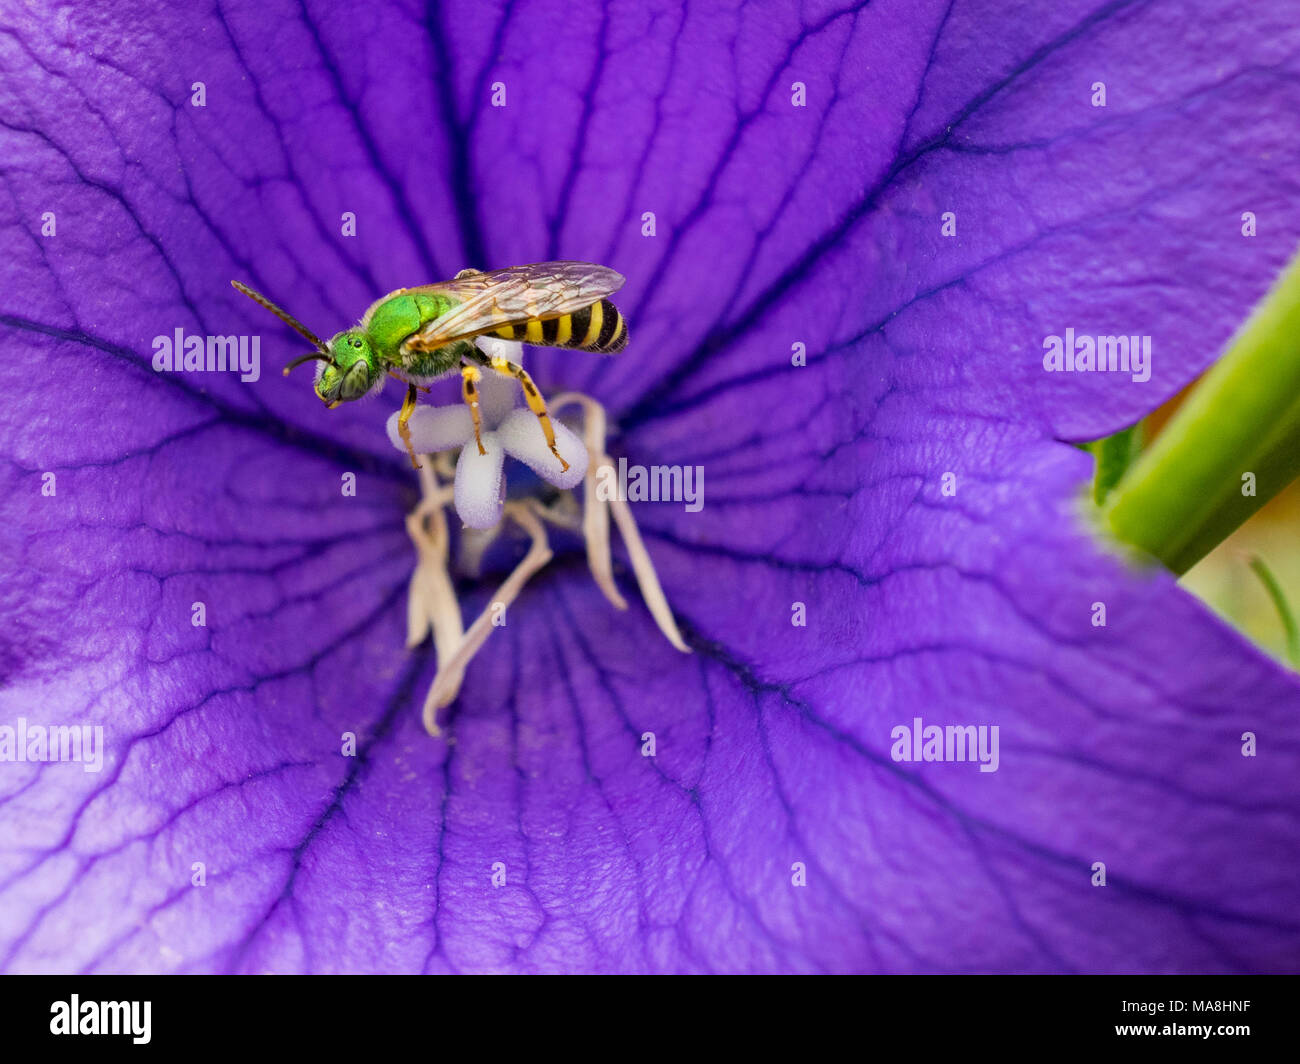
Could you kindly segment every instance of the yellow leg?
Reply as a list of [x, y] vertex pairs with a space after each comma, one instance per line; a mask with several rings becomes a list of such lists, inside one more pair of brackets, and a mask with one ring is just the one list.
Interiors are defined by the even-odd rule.
[[398, 431], [408, 451], [414, 469], [419, 470], [421, 467], [414, 450], [408, 426], [408, 422], [416, 407], [416, 400], [417, 396], [416, 385], [409, 385], [399, 414], [398, 425]]
[[496, 372], [517, 379], [521, 385], [529, 408], [539, 420], [549, 449], [561, 463], [563, 470], [568, 471], [569, 465], [559, 453], [552, 424], [548, 414], [545, 402], [531, 378], [523, 368], [502, 357], [494, 357], [487, 360], [487, 364]]
[[481, 416], [477, 385], [481, 377], [481, 372], [477, 367], [470, 365], [461, 365], [462, 383], [462, 393], [464, 401], [469, 407], [473, 422], [476, 443], [481, 456], [486, 453], [481, 441]]

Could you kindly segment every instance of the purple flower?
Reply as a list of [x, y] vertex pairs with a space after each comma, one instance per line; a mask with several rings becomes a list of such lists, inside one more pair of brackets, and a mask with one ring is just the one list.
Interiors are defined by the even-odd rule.
[[[1077, 509], [1091, 460], [1069, 444], [1131, 424], [1206, 367], [1296, 245], [1300, 30], [1285, 3], [910, 3], [801, 7], [520, 4], [475, 12], [307, 2], [142, 14], [128, 4], [5, 16], [3, 101], [5, 284], [0, 704], [13, 758], [0, 763], [0, 966], [9, 971], [1242, 971], [1299, 967], [1300, 688], [1164, 575], [1134, 572], [1095, 543]], [[384, 432], [401, 393], [327, 413], [302, 380], [276, 372], [303, 344], [229, 287], [244, 279], [328, 336], [386, 290], [548, 257], [604, 262], [624, 274], [631, 347], [616, 358], [538, 349], [528, 366], [546, 396], [571, 388], [598, 398], [611, 416], [610, 452], [633, 465], [707, 469], [705, 504], [631, 503], [693, 655], [673, 649], [636, 595], [618, 612], [590, 578], [576, 538], [533, 578], [467, 674], [442, 743], [420, 726], [436, 654], [404, 647], [416, 478]], [[1150, 337], [1150, 377], [1043, 371], [1044, 339], [1066, 333]], [[903, 759], [934, 725], [985, 743], [983, 763]], [[207, 337], [252, 335], [240, 373], [206, 368]], [[467, 610], [481, 611], [515, 552], [456, 587]], [[188, 337], [202, 340], [203, 369], [154, 369]], [[16, 760], [41, 728], [70, 756]]]

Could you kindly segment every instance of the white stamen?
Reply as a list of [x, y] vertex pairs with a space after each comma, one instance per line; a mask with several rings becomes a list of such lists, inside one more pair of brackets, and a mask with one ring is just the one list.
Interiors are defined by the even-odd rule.
[[589, 568], [596, 583], [609, 602], [621, 610], [627, 610], [628, 604], [617, 588], [613, 580], [608, 506], [596, 496], [597, 475], [600, 468], [609, 463], [605, 455], [606, 417], [602, 406], [591, 398], [577, 393], [564, 393], [552, 402], [556, 410], [570, 404], [582, 405], [584, 415], [584, 442], [591, 457], [584, 482], [583, 532], [586, 545]]
[[[439, 736], [438, 711], [452, 702], [460, 690], [468, 664], [491, 633], [496, 612], [512, 604], [527, 581], [550, 561], [552, 554], [542, 521], [583, 533], [591, 574], [607, 599], [621, 611], [629, 607], [614, 581], [611, 550], [610, 514], [621, 533], [642, 597], [661, 632], [677, 650], [688, 653], [629, 507], [621, 500], [602, 501], [596, 491], [597, 471], [615, 463], [605, 451], [606, 417], [602, 405], [576, 391], [559, 396], [550, 405], [553, 411], [573, 403], [583, 409], [583, 440], [557, 421], [554, 426], [558, 448], [572, 468], [563, 472], [546, 445], [539, 424], [530, 412], [493, 401], [485, 408], [483, 446], [488, 453], [480, 456], [466, 407], [418, 407], [408, 423], [417, 452], [437, 452], [420, 470], [422, 501], [407, 519], [407, 529], [417, 551], [417, 564], [411, 580], [408, 603], [408, 648], [419, 644], [432, 630], [438, 670], [423, 707], [423, 722], [430, 736]], [[461, 535], [460, 567], [476, 573], [485, 550], [499, 535], [505, 518], [509, 518], [531, 535], [530, 549], [466, 632], [448, 568], [450, 534], [443, 508], [451, 502], [467, 526]], [[534, 498], [503, 503], [504, 483], [502, 467], [505, 453], [524, 462], [565, 493], [549, 508]], [[581, 481], [585, 487], [581, 519], [570, 490]], [[393, 416], [389, 424], [390, 439], [399, 450], [405, 450]], [[438, 478], [455, 478], [454, 487], [444, 485]], [[460, 454], [453, 468], [451, 452], [459, 446]]]
[[675, 648], [685, 653], [692, 653], [683, 641], [659, 581], [653, 564], [641, 538], [636, 523], [626, 502], [615, 497], [608, 502], [625, 545], [644, 600], [660, 630]]
[[[493, 596], [489, 604], [474, 621], [458, 648], [445, 665], [441, 665], [424, 704], [424, 718], [427, 731], [436, 736], [436, 712], [454, 700], [459, 689], [465, 668], [492, 632], [494, 615], [501, 608], [508, 609], [531, 576], [545, 566], [553, 557], [544, 528], [527, 506], [517, 501], [506, 505], [506, 514], [530, 534], [532, 542], [528, 552]], [[433, 730], [429, 729], [430, 721], [435, 721]]]
[[[411, 580], [408, 607], [408, 650], [422, 642], [432, 628], [437, 661], [444, 664], [453, 658], [464, 637], [463, 620], [447, 567], [449, 535], [443, 508], [451, 501], [451, 489], [440, 486], [436, 473], [426, 463], [421, 466], [422, 502], [406, 519], [407, 529], [417, 551], [418, 561]], [[423, 723], [431, 736], [440, 735], [435, 713], [426, 706]], [[458, 673], [444, 669], [439, 670], [446, 673], [446, 683], [458, 690], [463, 677], [463, 669]]]
[[484, 530], [476, 529], [465, 526], [461, 531], [455, 568], [462, 575], [476, 579], [481, 575], [482, 563], [486, 550], [498, 539], [501, 529], [501, 523], [491, 529]]

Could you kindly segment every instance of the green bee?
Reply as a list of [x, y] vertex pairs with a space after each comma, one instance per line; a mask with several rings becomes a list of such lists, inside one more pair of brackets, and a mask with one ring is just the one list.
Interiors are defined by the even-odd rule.
[[231, 285], [280, 318], [316, 347], [314, 351], [290, 362], [284, 373], [308, 361], [319, 360], [314, 392], [330, 408], [381, 391], [389, 375], [408, 384], [397, 426], [415, 468], [419, 468], [407, 425], [416, 403], [417, 389], [458, 370], [462, 378], [462, 395], [470, 410], [480, 453], [485, 453], [481, 440], [478, 386], [484, 368], [517, 379], [554, 455], [567, 471], [569, 465], [559, 454], [544, 400], [529, 375], [519, 366], [501, 357], [488, 357], [473, 340], [488, 335], [545, 346], [564, 347], [609, 354], [624, 350], [629, 337], [625, 320], [607, 297], [622, 287], [625, 278], [610, 268], [583, 262], [559, 261], [518, 266], [492, 271], [463, 270], [451, 281], [393, 291], [369, 306], [357, 327], [343, 330], [325, 342], [272, 301], [236, 280]]

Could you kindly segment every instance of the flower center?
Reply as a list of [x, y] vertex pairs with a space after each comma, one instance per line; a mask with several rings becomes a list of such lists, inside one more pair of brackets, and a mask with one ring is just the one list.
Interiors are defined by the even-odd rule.
[[[570, 471], [558, 471], [528, 440], [509, 440], [517, 433], [516, 410], [495, 411], [488, 455], [479, 455], [472, 441], [463, 440], [453, 464], [454, 445], [440, 448], [423, 462], [419, 472], [422, 500], [405, 522], [418, 557], [409, 590], [407, 647], [414, 648], [432, 634], [439, 669], [423, 705], [423, 721], [430, 736], [441, 735], [437, 714], [457, 696], [467, 668], [525, 584], [552, 560], [551, 533], [558, 532], [582, 538], [591, 575], [614, 609], [629, 609], [614, 580], [610, 531], [611, 519], [619, 532], [643, 600], [662, 633], [678, 650], [688, 653], [626, 500], [602, 497], [595, 487], [599, 471], [614, 464], [606, 452], [606, 415], [601, 404], [580, 393], [565, 393], [547, 403], [555, 414], [575, 405], [581, 413], [581, 465], [573, 455]], [[486, 608], [466, 629], [455, 593], [452, 572], [482, 580], [486, 561], [511, 526], [527, 536], [528, 550], [494, 591]], [[498, 435], [508, 437], [502, 446], [524, 463], [510, 475], [501, 477], [500, 452], [492, 453]], [[485, 488], [495, 492], [500, 517], [488, 525], [483, 521]], [[461, 498], [469, 498], [471, 513], [453, 546], [451, 530], [456, 516], [466, 517]], [[472, 482], [462, 493], [462, 478], [492, 477], [488, 482]]]

